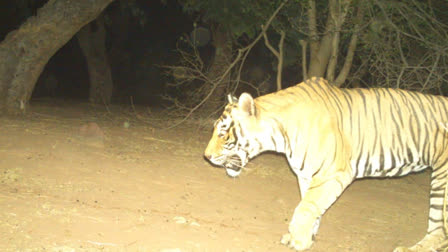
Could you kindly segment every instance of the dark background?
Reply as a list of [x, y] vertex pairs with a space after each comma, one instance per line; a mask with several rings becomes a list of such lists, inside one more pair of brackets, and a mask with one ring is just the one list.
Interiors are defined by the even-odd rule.
[[[171, 64], [176, 62], [175, 47], [180, 37], [193, 29], [193, 21], [182, 10], [181, 6], [175, 1], [168, 1], [164, 4], [159, 1], [140, 0], [135, 2], [139, 10], [144, 12], [139, 15], [123, 17], [119, 1], [112, 2], [104, 11], [107, 34], [106, 47], [112, 72], [114, 87], [113, 102], [129, 102], [129, 96], [133, 96], [133, 101], [137, 103], [157, 105], [164, 101], [159, 96], [167, 93], [165, 84], [169, 79], [162, 66]], [[85, 59], [75, 36], [53, 56], [47, 64], [35, 87], [32, 98], [51, 97], [71, 98], [87, 100], [89, 84], [88, 74]], [[39, 0], [29, 3], [18, 4], [11, 1], [0, 1], [0, 42], [11, 31], [18, 28], [29, 16], [36, 14], [37, 9], [43, 6], [48, 1]], [[58, 84], [56, 90], [49, 90], [43, 84], [48, 77], [56, 79]]]
[[[175, 49], [182, 44], [182, 37], [191, 33], [196, 25], [209, 29], [210, 24], [203, 20], [204, 13], [186, 12], [177, 0], [133, 0], [133, 8], [124, 1], [114, 1], [103, 12], [107, 34], [105, 44], [112, 75], [114, 88], [112, 102], [122, 104], [130, 104], [132, 98], [132, 103], [156, 106], [170, 105], [170, 101], [161, 96], [167, 96], [173, 99], [189, 97], [184, 91], [188, 88], [180, 89], [173, 88], [168, 85], [174, 81], [165, 66], [179, 64], [179, 54]], [[378, 11], [365, 18], [349, 77], [344, 87], [389, 87], [393, 86], [403, 64], [393, 42], [387, 42], [388, 36], [392, 39], [396, 36], [392, 27], [386, 25], [386, 20], [374, 5], [371, 10]], [[47, 97], [82, 100], [87, 102], [89, 89], [89, 81], [87, 68], [84, 56], [75, 36], [50, 59], [35, 86], [32, 99]], [[402, 36], [404, 52], [410, 67], [405, 70], [399, 88], [438, 94], [447, 94], [446, 79], [446, 50], [443, 44], [440, 50], [430, 44], [407, 38], [407, 44], [403, 43], [406, 36]], [[16, 1], [0, 1], [0, 42], [10, 32], [16, 29], [29, 17], [36, 14], [37, 10], [45, 4], [47, 0], [20, 0]], [[244, 65], [245, 73], [255, 69], [268, 81], [268, 87], [263, 92], [275, 92], [276, 59], [261, 40], [252, 50]], [[305, 39], [301, 33], [288, 38], [297, 44], [286, 44], [284, 59], [289, 58], [289, 63], [284, 65], [282, 76], [282, 84], [283, 88], [296, 84], [303, 79], [301, 65], [301, 51], [296, 42], [300, 39]], [[447, 27], [447, 1], [430, 1], [431, 11], [436, 19], [430, 20], [429, 24], [438, 22], [439, 27]], [[214, 54], [214, 48], [211, 42], [199, 48], [202, 60], [207, 64], [211, 62]], [[351, 33], [346, 33], [341, 37], [339, 61], [337, 70], [340, 70]], [[423, 89], [436, 57], [437, 49], [442, 53], [435, 72], [429, 85], [434, 87]], [[252, 41], [253, 37], [244, 35], [233, 41], [234, 49], [241, 48]], [[281, 15], [276, 18], [292, 26], [297, 25], [302, 29], [307, 24], [296, 18], [297, 24]], [[408, 32], [410, 25], [402, 17], [395, 22], [404, 32]], [[276, 45], [279, 33], [275, 31], [270, 34], [272, 44]], [[387, 2], [379, 1], [385, 6], [390, 3], [400, 3], [402, 7], [408, 5], [406, 1]], [[422, 40], [432, 41], [433, 32], [422, 33], [426, 37]], [[321, 17], [326, 17], [325, 6], [319, 6]], [[256, 94], [246, 86], [236, 92], [248, 91]], [[47, 83], [56, 82], [55, 88], [48, 88]], [[385, 50], [390, 50], [389, 55], [381, 55]], [[393, 48], [381, 47], [382, 42]], [[253, 83], [258, 85], [258, 81], [244, 79]], [[446, 31], [438, 29], [441, 34], [446, 34]], [[283, 11], [289, 12], [291, 5]], [[389, 18], [394, 17], [392, 10]], [[298, 15], [290, 14], [294, 19]], [[324, 25], [321, 18], [319, 25]], [[391, 57], [383, 60], [383, 56]], [[264, 16], [271, 16], [270, 12]], [[427, 3], [423, 1], [415, 3]]]

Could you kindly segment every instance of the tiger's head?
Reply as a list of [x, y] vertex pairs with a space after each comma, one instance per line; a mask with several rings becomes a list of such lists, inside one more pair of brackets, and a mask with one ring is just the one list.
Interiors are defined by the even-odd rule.
[[208, 144], [204, 154], [205, 158], [209, 160], [214, 165], [225, 168], [227, 173], [231, 177], [237, 177], [250, 159], [260, 153], [262, 148], [260, 140], [258, 140], [261, 136], [261, 128], [258, 121], [256, 108], [254, 100], [250, 94], [244, 93], [238, 98], [228, 95], [228, 104], [225, 108], [223, 113], [215, 123], [212, 137]]

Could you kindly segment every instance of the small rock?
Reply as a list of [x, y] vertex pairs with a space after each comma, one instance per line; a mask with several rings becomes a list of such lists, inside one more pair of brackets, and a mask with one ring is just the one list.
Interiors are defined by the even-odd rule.
[[104, 143], [105, 135], [103, 131], [97, 124], [93, 122], [90, 122], [85, 124], [80, 127], [79, 132], [80, 135], [83, 139], [86, 144], [96, 147], [104, 147]]
[[101, 129], [97, 124], [93, 122], [89, 122], [81, 126], [79, 131], [81, 136], [86, 137], [94, 137], [104, 138], [104, 133]]

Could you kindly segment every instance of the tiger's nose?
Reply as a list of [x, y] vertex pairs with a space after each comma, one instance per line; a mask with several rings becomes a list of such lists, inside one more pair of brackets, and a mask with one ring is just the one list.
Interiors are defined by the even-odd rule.
[[204, 156], [207, 160], [211, 160], [212, 156], [213, 155], [209, 154], [205, 153]]

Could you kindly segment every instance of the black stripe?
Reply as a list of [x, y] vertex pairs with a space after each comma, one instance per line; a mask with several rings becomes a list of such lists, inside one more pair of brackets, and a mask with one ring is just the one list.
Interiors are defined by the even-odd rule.
[[430, 198], [443, 198], [445, 197], [445, 193], [443, 192], [438, 193], [436, 192], [431, 191], [430, 196]]
[[400, 176], [402, 175], [404, 171], [402, 170], [406, 167], [408, 166], [405, 164], [402, 165], [395, 170], [397, 171], [396, 174], [393, 176]]
[[379, 92], [379, 90], [377, 89], [373, 89], [376, 99], [378, 110], [379, 119], [380, 118], [382, 118], [381, 107], [381, 100], [380, 100], [381, 98]]
[[[388, 92], [391, 98], [392, 104], [393, 104], [395, 109], [393, 110], [397, 112], [396, 115], [398, 116], [399, 120], [400, 123], [401, 121], [401, 125], [404, 125], [404, 121], [403, 119], [401, 110], [403, 109], [400, 104], [400, 102], [397, 102], [396, 98], [400, 98], [400, 97], [399, 93], [395, 90], [388, 89]], [[403, 104], [403, 99], [401, 101]]]
[[316, 87], [320, 87], [321, 89], [320, 85], [315, 85], [309, 84], [307, 87], [311, 88], [313, 90], [315, 95], [319, 96], [319, 98], [323, 101], [325, 101], [324, 97], [322, 97], [322, 95], [314, 88]]
[[306, 88], [302, 85], [299, 85], [298, 88], [302, 89], [300, 90], [306, 93], [311, 100], [313, 98]]
[[339, 92], [337, 94], [336, 91], [340, 89], [338, 89], [333, 87], [330, 87], [326, 90], [323, 91], [330, 97], [332, 97], [331, 101], [332, 100], [335, 103], [333, 107], [337, 106], [336, 107], [339, 113], [338, 121], [338, 125], [342, 131], [343, 129], [343, 123], [344, 119], [343, 106], [342, 101], [341, 103]]
[[391, 151], [390, 153], [391, 161], [391, 167], [387, 167], [390, 168], [395, 168], [396, 164], [395, 154]]
[[430, 112], [426, 114], [430, 116], [431, 117], [427, 120], [432, 121], [437, 121], [436, 117], [434, 116], [438, 113], [437, 112], [434, 102], [435, 103], [433, 96], [427, 95], [423, 95], [422, 98], [424, 98], [426, 101], [425, 106], [426, 104], [426, 110], [431, 110], [426, 112]]
[[443, 222], [443, 218], [441, 219], [437, 219], [433, 218], [430, 216], [429, 215], [428, 220], [434, 223], [438, 223]]
[[302, 168], [301, 166], [299, 170], [302, 171], [304, 170], [305, 166], [306, 159], [307, 155], [307, 150], [305, 149], [304, 155], [302, 163]]
[[[416, 142], [416, 139], [418, 134], [419, 133], [414, 130], [412, 117], [409, 117], [409, 122], [408, 126], [410, 131], [412, 140], [415, 146], [416, 144], [417, 146]], [[410, 150], [408, 145], [408, 151]], [[413, 158], [409, 159], [412, 160], [413, 160]], [[409, 156], [409, 153], [408, 154]]]
[[[232, 135], [234, 136], [235, 143], [236, 141], [237, 143], [238, 137], [238, 135], [236, 133], [236, 127], [235, 127], [231, 128]], [[241, 133], [241, 137], [245, 137], [242, 135]]]
[[271, 141], [273, 142], [274, 148], [277, 152], [277, 147], [276, 142], [273, 136], [271, 134]]
[[351, 94], [346, 91], [348, 90], [343, 89], [339, 89], [342, 91], [341, 93], [346, 102], [346, 106], [348, 109], [349, 110], [348, 115], [345, 115], [345, 119], [346, 118], [348, 117], [350, 121], [350, 131], [353, 130], [353, 116], [352, 103]]
[[371, 173], [371, 168], [370, 153], [367, 153], [366, 160], [366, 168], [364, 172], [364, 176], [369, 176]]
[[359, 97], [361, 97], [364, 107], [364, 113], [367, 113], [367, 109], [366, 98], [363, 91], [364, 90], [358, 89], [353, 90], [356, 91], [359, 95]]
[[428, 229], [427, 234], [431, 234], [431, 233], [440, 229], [444, 230], [444, 226], [439, 226], [435, 228], [434, 229], [429, 231]]
[[383, 175], [384, 167], [384, 150], [381, 144], [380, 146], [379, 161], [379, 170]]
[[[322, 170], [324, 169], [322, 169], [324, 166], [325, 162], [323, 161], [322, 160], [321, 164], [312, 175], [312, 177], [314, 177]], [[310, 188], [311, 190], [311, 187]]]
[[[325, 91], [325, 89], [322, 84], [318, 83], [315, 83], [318, 85], [311, 86], [315, 91], [316, 93], [320, 98], [322, 102], [325, 106], [327, 110], [327, 111], [331, 111], [332, 107], [328, 102], [331, 100], [327, 98], [328, 96]], [[320, 90], [320, 92], [316, 92], [318, 91], [314, 89], [314, 87], [321, 89]], [[328, 87], [327, 88], [328, 90]]]
[[343, 88], [339, 90], [343, 92], [342, 93], [347, 101], [348, 104], [352, 105], [353, 103], [352, 97], [353, 89], [351, 90]]
[[[421, 99], [420, 100], [420, 95], [414, 92], [409, 92], [410, 97], [411, 96], [415, 98], [411, 101], [411, 105], [414, 109], [415, 111], [415, 106], [413, 105], [417, 104], [419, 106], [420, 112], [421, 113], [415, 114], [414, 115], [417, 123], [416, 125], [418, 126], [417, 133], [417, 137], [416, 141], [417, 150], [421, 157], [423, 158], [422, 148], [421, 143], [424, 142], [428, 142], [423, 140], [428, 139], [424, 135], [422, 139], [422, 125], [426, 125], [427, 124], [423, 123], [428, 121], [428, 118], [426, 114], [427, 111], [426, 111]], [[422, 116], [423, 116], [425, 120], [423, 121], [422, 120]]]
[[[431, 184], [432, 186], [431, 191], [441, 191], [445, 189], [446, 184], [444, 183], [440, 184], [439, 186], [435, 187], [434, 186], [432, 183], [434, 181], [439, 179], [433, 179], [431, 180]], [[442, 174], [445, 173], [447, 172], [442, 172]]]
[[437, 98], [439, 101], [441, 106], [442, 104], [443, 108], [443, 111], [441, 111], [441, 116], [445, 122], [446, 120], [447, 122], [447, 115], [448, 117], [446, 103], [447, 103], [447, 99], [443, 97], [439, 96], [434, 97]]
[[[421, 155], [423, 159], [423, 163], [429, 165], [430, 160], [429, 159], [430, 154], [431, 150], [429, 148], [429, 142], [428, 140], [424, 140], [423, 143], [422, 149], [420, 151], [420, 155]], [[424, 128], [423, 135], [424, 133], [423, 139], [429, 139], [430, 139], [428, 131], [428, 124], [424, 124]]]
[[[431, 181], [437, 181], [441, 179], [443, 179], [444, 180], [446, 176], [446, 170], [441, 168], [444, 168], [448, 161], [446, 161], [439, 167], [434, 169], [431, 175]], [[440, 169], [443, 169], [440, 172], [441, 173], [437, 173], [437, 171]], [[432, 188], [432, 190], [436, 190], [436, 188]], [[443, 189], [442, 187], [441, 189]]]
[[[412, 119], [415, 118], [415, 123], [417, 126], [419, 126], [418, 114], [414, 107], [412, 102], [407, 103], [409, 104], [408, 109], [409, 107], [411, 111], [409, 117], [409, 126], [411, 131], [412, 137], [413, 142], [414, 140], [414, 144], [418, 146], [419, 142], [419, 139], [416, 137], [419, 136], [418, 132], [416, 133], [413, 126], [414, 124]], [[420, 129], [419, 128], [419, 127], [417, 129], [417, 131]]]
[[[438, 146], [439, 145], [438, 142], [439, 135], [441, 135], [442, 139], [441, 138], [442, 143], [442, 147], [444, 146], [444, 143], [447, 137], [448, 137], [447, 135], [448, 131], [443, 128], [440, 128], [440, 124], [439, 126], [436, 122], [435, 129], [434, 129], [435, 131], [434, 144]], [[432, 162], [438, 162], [439, 158], [444, 154], [445, 148], [440, 148], [440, 149], [434, 151], [434, 154], [432, 158]], [[439, 132], [441, 130], [444, 132]]]
[[413, 154], [411, 149], [408, 147], [406, 147], [406, 153], [407, 157], [405, 158], [407, 158], [406, 162], [408, 163], [412, 163], [414, 162], [413, 158]]
[[430, 204], [430, 209], [441, 210], [443, 210], [443, 205], [438, 205]]
[[[257, 144], [258, 144], [259, 148], [259, 150], [265, 149], [263, 147], [263, 143], [258, 139], [256, 138], [254, 139]], [[248, 142], [249, 144], [249, 141]]]
[[415, 92], [408, 92], [409, 96], [413, 97], [413, 99], [411, 101], [412, 104], [417, 104], [419, 108], [421, 113], [422, 113], [426, 120], [428, 120], [427, 116], [426, 115], [426, 109], [422, 102], [421, 97], [420, 99], [420, 94], [419, 94]]
[[381, 142], [380, 144], [381, 139], [379, 139], [380, 135], [379, 137], [380, 132], [379, 134], [377, 126], [378, 125], [376, 119], [377, 121], [377, 119], [374, 113], [373, 116], [373, 124], [374, 128], [373, 132], [369, 133], [374, 135], [373, 144], [371, 151], [372, 151], [374, 155], [376, 153], [377, 145], [381, 148]]

